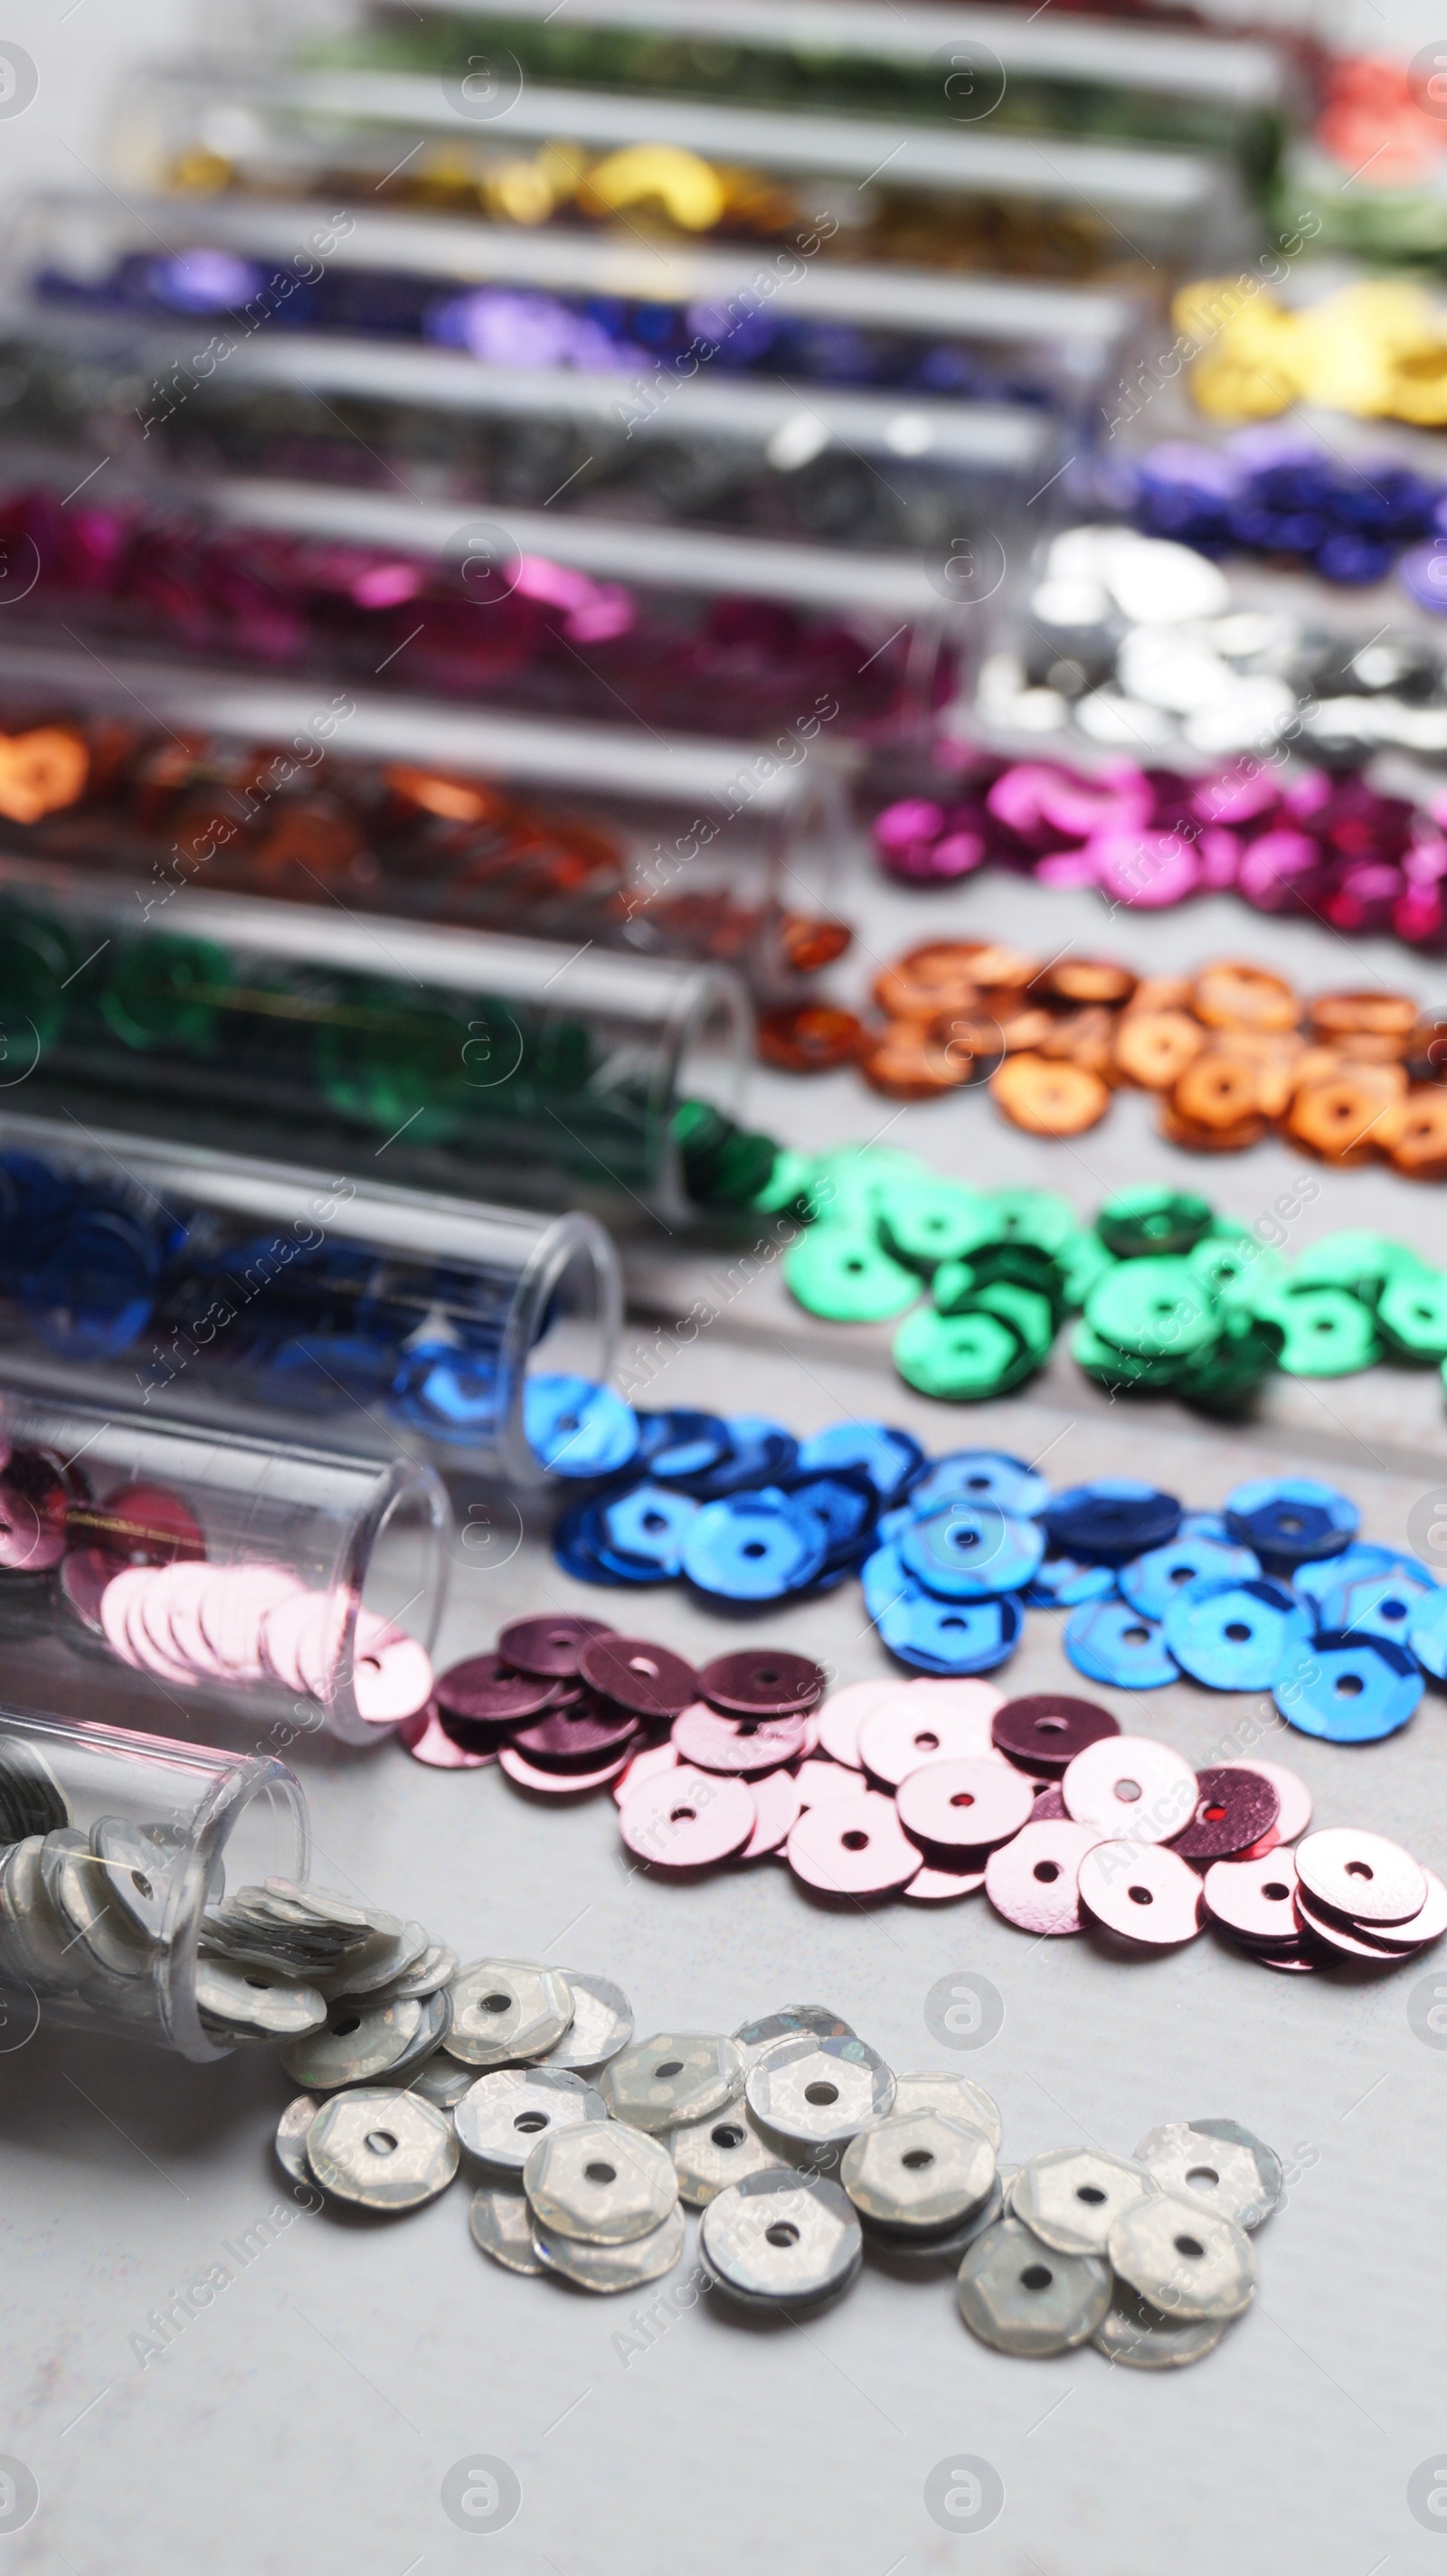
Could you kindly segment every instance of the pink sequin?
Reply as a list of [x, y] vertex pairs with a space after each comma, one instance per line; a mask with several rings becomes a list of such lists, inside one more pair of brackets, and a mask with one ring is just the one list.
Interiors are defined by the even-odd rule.
[[969, 873], [983, 862], [986, 856], [986, 846], [980, 834], [967, 831], [958, 831], [945, 835], [935, 844], [931, 853], [931, 873], [942, 879], [957, 878]]
[[1165, 908], [1195, 891], [1200, 881], [1200, 866], [1194, 847], [1174, 832], [1139, 831], [1099, 835], [1092, 844], [1099, 884], [1104, 894], [1135, 908]]
[[1208, 890], [1221, 890], [1234, 886], [1239, 876], [1243, 847], [1235, 832], [1218, 827], [1204, 829], [1197, 845], [1200, 862], [1202, 887]]
[[1304, 881], [1321, 867], [1318, 845], [1303, 833], [1283, 828], [1264, 834], [1250, 844], [1240, 866], [1238, 881], [1241, 892], [1252, 902], [1267, 911], [1291, 907]]
[[891, 854], [931, 843], [945, 828], [944, 808], [936, 803], [920, 799], [904, 799], [884, 808], [874, 820], [874, 836], [878, 848]]
[[1100, 882], [1093, 846], [1087, 845], [1078, 850], [1053, 853], [1038, 863], [1034, 873], [1041, 882], [1059, 887], [1094, 887]]
[[1204, 781], [1192, 798], [1192, 812], [1203, 822], [1238, 824], [1275, 810], [1281, 799], [1280, 783], [1267, 769], [1255, 768], [1239, 776], [1231, 771]]

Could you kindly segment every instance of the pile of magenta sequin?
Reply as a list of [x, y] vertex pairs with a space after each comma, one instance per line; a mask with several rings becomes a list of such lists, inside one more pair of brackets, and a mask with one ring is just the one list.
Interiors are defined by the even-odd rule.
[[1006, 867], [1056, 886], [1093, 888], [1110, 902], [1143, 909], [1166, 908], [1191, 896], [1229, 890], [1262, 912], [1313, 916], [1347, 935], [1393, 934], [1416, 947], [1447, 947], [1447, 797], [1422, 805], [1377, 791], [1360, 775], [1305, 769], [1289, 774], [1254, 759], [1199, 779], [1118, 759], [1087, 775], [1055, 762], [967, 756], [957, 774], [932, 797], [912, 796], [887, 806], [875, 819], [875, 846], [881, 865], [896, 880], [926, 885], [953, 882], [987, 865]]

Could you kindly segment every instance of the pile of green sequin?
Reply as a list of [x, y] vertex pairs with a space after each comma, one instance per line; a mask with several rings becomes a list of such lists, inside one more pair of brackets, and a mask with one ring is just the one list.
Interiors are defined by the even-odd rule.
[[1447, 1277], [1407, 1248], [1362, 1230], [1325, 1237], [1290, 1266], [1260, 1235], [1219, 1215], [1198, 1195], [1149, 1186], [1116, 1195], [1087, 1226], [1063, 1197], [1035, 1189], [983, 1191], [936, 1176], [915, 1157], [889, 1149], [862, 1148], [791, 1159], [790, 1181], [814, 1221], [783, 1259], [784, 1281], [800, 1306], [832, 1322], [900, 1321], [891, 1349], [901, 1377], [919, 1392], [949, 1401], [983, 1401], [1015, 1390], [1045, 1364], [1067, 1315], [1078, 1315], [1070, 1347], [1083, 1372], [1109, 1390], [1164, 1389], [1214, 1414], [1240, 1412], [1274, 1370], [1314, 1378], [1347, 1374], [1386, 1359], [1424, 1366], [1447, 1362]]

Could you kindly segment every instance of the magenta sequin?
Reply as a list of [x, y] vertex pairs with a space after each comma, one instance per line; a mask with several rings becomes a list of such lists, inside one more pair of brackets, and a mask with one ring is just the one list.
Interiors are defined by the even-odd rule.
[[1196, 780], [1121, 763], [1088, 777], [1057, 763], [1033, 760], [1008, 763], [984, 756], [965, 764], [952, 793], [902, 800], [876, 817], [874, 842], [885, 873], [907, 882], [941, 884], [981, 865], [1002, 866], [1060, 888], [1094, 887], [1112, 907], [1165, 908], [1198, 893], [1233, 889], [1256, 910], [1314, 917], [1347, 935], [1393, 935], [1414, 946], [1447, 954], [1447, 790], [1424, 809], [1372, 789], [1361, 776], [1303, 770], [1285, 781], [1268, 765], [1250, 765]]
[[[770, 736], [802, 717], [853, 734], [890, 733], [910, 707], [912, 630], [905, 626], [883, 646], [847, 617], [770, 600], [604, 582], [540, 556], [519, 555], [480, 586], [475, 563], [447, 564], [394, 549], [311, 540], [260, 528], [226, 529], [197, 514], [61, 506], [51, 492], [33, 489], [0, 497], [0, 539], [39, 559], [32, 591], [11, 604], [6, 631], [176, 651], [224, 665], [257, 664], [454, 699], [488, 701], [552, 717], [645, 723], [658, 733]], [[976, 859], [957, 838], [933, 872], [959, 874]], [[954, 686], [948, 652], [932, 675], [937, 699]]]

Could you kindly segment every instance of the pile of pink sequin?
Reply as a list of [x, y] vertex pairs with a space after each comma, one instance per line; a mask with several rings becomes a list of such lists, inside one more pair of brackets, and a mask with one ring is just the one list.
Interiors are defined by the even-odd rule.
[[886, 873], [907, 883], [944, 884], [992, 863], [1061, 887], [1096, 889], [1109, 903], [1144, 909], [1167, 908], [1193, 895], [1231, 890], [1261, 912], [1312, 915], [1349, 936], [1392, 933], [1413, 945], [1447, 950], [1447, 791], [1424, 806], [1376, 791], [1359, 775], [1307, 770], [1287, 776], [1254, 760], [1202, 779], [1117, 761], [1088, 776], [1051, 761], [972, 762], [948, 794], [899, 800], [876, 816], [876, 852]]
[[670, 1649], [570, 1614], [517, 1621], [488, 1653], [441, 1675], [431, 1707], [399, 1730], [416, 1758], [440, 1768], [467, 1769], [497, 1761], [516, 1788], [555, 1802], [610, 1788], [625, 1849], [650, 1876], [688, 1882], [722, 1865], [778, 1857], [816, 1901], [853, 1906], [894, 1895], [932, 1905], [984, 1892], [997, 1914], [1037, 1938], [1095, 1931], [1120, 1955], [1143, 1957], [1191, 1941], [1213, 1925], [1245, 1954], [1274, 1969], [1307, 1973], [1346, 1958], [1386, 1969], [1447, 1934], [1447, 1885], [1397, 1844], [1354, 1826], [1309, 1832], [1312, 1794], [1297, 1774], [1271, 1761], [1233, 1757], [1197, 1770], [1158, 1739], [1126, 1734], [1100, 1704], [1053, 1692], [1008, 1698], [985, 1679], [865, 1679], [826, 1693], [824, 1670], [805, 1656], [764, 1645], [735, 1650], [696, 1670]]

